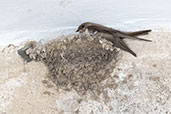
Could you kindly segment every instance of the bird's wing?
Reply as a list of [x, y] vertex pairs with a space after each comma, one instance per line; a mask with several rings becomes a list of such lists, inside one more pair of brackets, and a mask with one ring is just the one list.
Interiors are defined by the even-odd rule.
[[129, 52], [130, 53], [134, 56], [136, 57], [137, 55], [126, 45], [124, 41], [118, 38], [117, 39], [116, 43], [115, 41], [113, 45], [122, 49], [125, 51]]
[[[137, 56], [136, 53], [135, 53], [127, 46], [123, 40], [116, 36], [115, 38], [111, 39], [108, 40], [111, 41], [112, 42], [114, 47], [117, 47], [132, 54], [132, 55], [136, 57]], [[109, 39], [105, 39], [107, 40]]]
[[132, 55], [136, 57], [137, 56], [124, 42], [121, 37], [131, 37], [127, 35], [126, 35], [123, 33], [117, 30], [111, 29], [113, 28], [108, 28], [103, 26], [99, 26], [91, 25], [92, 26], [87, 29], [92, 29], [98, 32], [107, 33], [107, 34], [111, 34], [113, 37], [104, 38], [107, 40], [112, 42], [114, 47], [117, 47], [132, 54]]

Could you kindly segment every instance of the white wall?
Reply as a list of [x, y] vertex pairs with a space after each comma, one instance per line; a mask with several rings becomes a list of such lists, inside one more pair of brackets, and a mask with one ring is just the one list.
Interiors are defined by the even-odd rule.
[[45, 39], [50, 39], [62, 34], [73, 33], [78, 25], [83, 22], [88, 21], [94, 22], [114, 27], [119, 29], [126, 30], [142, 29], [145, 28], [163, 26], [169, 26], [171, 23], [171, 0], [111, 0], [0, 0], [0, 45], [6, 45], [10, 43], [19, 43], [27, 39], [32, 39], [36, 40]]

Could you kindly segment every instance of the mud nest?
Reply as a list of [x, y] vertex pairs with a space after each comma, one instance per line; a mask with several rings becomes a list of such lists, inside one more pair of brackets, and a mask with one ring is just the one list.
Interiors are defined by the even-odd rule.
[[43, 61], [48, 68], [49, 70], [49, 76], [58, 87], [67, 90], [75, 89], [77, 92], [82, 94], [88, 91], [92, 91], [97, 89], [100, 85], [101, 82], [109, 77], [112, 71], [114, 70], [117, 59], [118, 54], [118, 50], [114, 49], [110, 43], [99, 38], [93, 38], [90, 36], [83, 34], [84, 35], [79, 35], [63, 36], [62, 38], [53, 40], [48, 42], [48, 43], [43, 44], [37, 43], [36, 44], [33, 48], [28, 50], [27, 52], [31, 58], [37, 61]]

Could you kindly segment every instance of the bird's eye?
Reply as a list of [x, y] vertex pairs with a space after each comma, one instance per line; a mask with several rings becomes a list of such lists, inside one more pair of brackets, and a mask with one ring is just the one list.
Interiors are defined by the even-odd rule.
[[81, 27], [84, 28], [84, 25]]

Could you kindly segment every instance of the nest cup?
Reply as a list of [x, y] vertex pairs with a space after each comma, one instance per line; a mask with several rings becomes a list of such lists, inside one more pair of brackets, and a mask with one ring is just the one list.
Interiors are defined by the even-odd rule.
[[[99, 42], [100, 38], [92, 38], [92, 37], [88, 35], [83, 34], [81, 35], [77, 35], [63, 36], [62, 38], [53, 40], [48, 42], [44, 44], [36, 43], [38, 44], [34, 47], [28, 50], [27, 52], [31, 58], [37, 61], [41, 61], [45, 63], [49, 70], [49, 76], [58, 87], [63, 89], [65, 90], [69, 90], [73, 89], [77, 91], [78, 93], [83, 94], [87, 92], [88, 91], [92, 91], [97, 90], [97, 89], [100, 85], [101, 82], [109, 77], [111, 73], [114, 69], [117, 61], [118, 55], [118, 51], [115, 49], [106, 49], [104, 45], [106, 45], [106, 47], [110, 47], [110, 42], [109, 44], [105, 42], [101, 43]], [[112, 45], [111, 48], [113, 48]]]

